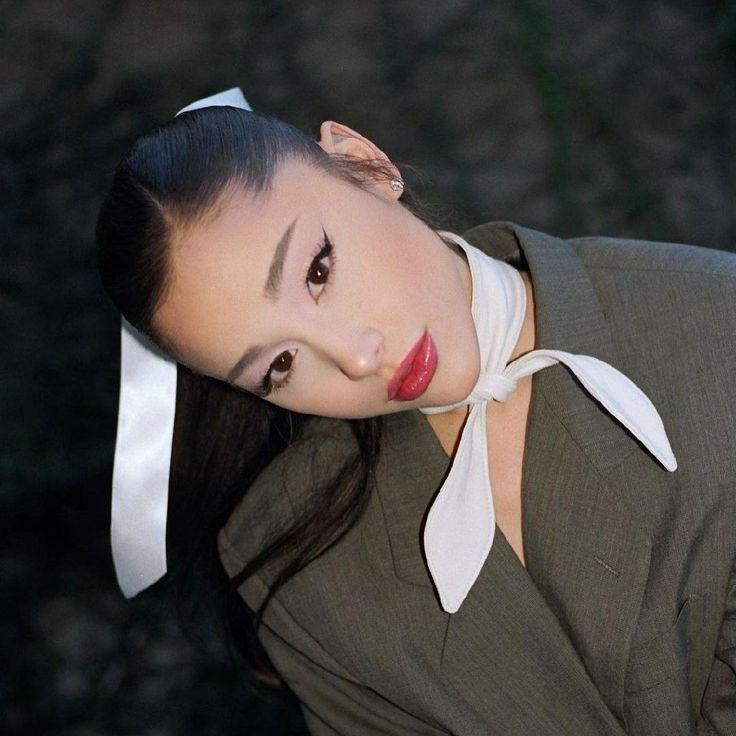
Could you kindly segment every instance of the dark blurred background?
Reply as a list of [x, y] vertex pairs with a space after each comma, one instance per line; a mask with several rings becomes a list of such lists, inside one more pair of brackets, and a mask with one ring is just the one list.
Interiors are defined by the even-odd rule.
[[2, 228], [0, 263], [0, 529], [2, 533], [0, 572], [0, 731], [11, 734], [100, 736], [104, 734], [186, 735], [299, 734], [305, 731], [294, 697], [255, 698], [245, 677], [215, 655], [204, 633], [204, 653], [184, 640], [158, 587], [127, 603], [116, 587], [108, 542], [111, 466], [116, 420], [119, 361], [119, 319], [99, 285], [94, 263], [93, 229], [97, 210], [116, 163], [137, 136], [193, 100], [239, 84], [254, 108], [279, 116], [314, 134], [323, 119], [343, 121], [371, 138], [396, 161], [414, 164], [420, 173], [406, 176], [428, 199], [448, 206], [448, 225], [458, 229], [492, 219], [508, 219], [562, 236], [601, 234], [676, 241], [732, 250], [736, 248], [736, 1], [564, 0], [333, 2], [156, 2], [152, 0], [6, 0], [0, 4], [0, 221]]

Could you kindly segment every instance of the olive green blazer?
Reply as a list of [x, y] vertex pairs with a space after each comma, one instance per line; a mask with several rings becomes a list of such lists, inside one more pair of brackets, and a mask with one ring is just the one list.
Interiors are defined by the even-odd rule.
[[[442, 611], [422, 553], [423, 522], [450, 462], [423, 415], [415, 409], [388, 416], [371, 499], [361, 519], [340, 542], [293, 578], [270, 602], [259, 637], [271, 659], [299, 699], [312, 734], [436, 734], [526, 736], [736, 734], [736, 296], [736, 254], [688, 245], [593, 237], [564, 240], [507, 222], [492, 222], [465, 233], [469, 241], [498, 259], [521, 253], [529, 265], [536, 301], [536, 346], [595, 356], [621, 370], [649, 396], [660, 414], [680, 467], [668, 473], [621, 424], [600, 406], [562, 363], [534, 373], [522, 477], [525, 569], [498, 528], [493, 546], [477, 581], [457, 613]], [[270, 529], [298, 514], [315, 482], [333, 472], [355, 447], [346, 421], [316, 417], [308, 423], [303, 437], [277, 458], [249, 489], [219, 536], [221, 560], [231, 577], [259, 550]], [[241, 596], [254, 609], [264, 597], [272, 569], [242, 584]]]

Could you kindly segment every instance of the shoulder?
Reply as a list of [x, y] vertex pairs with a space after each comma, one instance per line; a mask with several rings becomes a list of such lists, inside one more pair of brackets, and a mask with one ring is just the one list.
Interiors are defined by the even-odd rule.
[[[689, 353], [693, 363], [697, 362], [706, 346], [736, 357], [736, 326], [731, 318], [736, 302], [736, 253], [689, 244], [604, 237], [582, 237], [567, 240], [580, 260], [596, 290], [608, 322], [623, 338], [648, 335], [652, 341], [647, 343], [646, 351], [653, 351], [658, 347], [667, 348], [668, 353]], [[674, 342], [666, 343], [667, 336]]]
[[546, 244], [567, 243], [588, 268], [600, 268], [662, 271], [675, 271], [706, 275], [710, 274], [725, 279], [736, 279], [736, 252], [727, 247], [721, 248], [710, 248], [691, 244], [597, 235], [566, 238], [558, 238], [537, 230], [509, 221], [495, 220], [479, 224], [465, 231], [462, 237], [495, 258], [506, 259], [524, 255], [524, 243], [529, 240], [542, 241]]
[[642, 344], [650, 355], [661, 347], [667, 356], [686, 355], [691, 367], [700, 362], [704, 350], [715, 350], [711, 357], [717, 359], [716, 353], [736, 359], [736, 326], [731, 316], [736, 305], [736, 253], [687, 244], [601, 237], [571, 238], [568, 242], [582, 263], [596, 291], [608, 322], [623, 340], [648, 337]]
[[729, 428], [736, 422], [736, 389], [732, 377], [732, 367], [736, 362], [736, 323], [732, 316], [736, 307], [736, 253], [698, 246], [664, 242], [594, 237], [567, 240], [580, 259], [593, 286], [610, 334], [617, 366], [639, 386], [654, 403], [662, 417], [678, 458], [683, 461], [680, 477], [691, 472], [702, 485], [721, 485], [736, 469]]

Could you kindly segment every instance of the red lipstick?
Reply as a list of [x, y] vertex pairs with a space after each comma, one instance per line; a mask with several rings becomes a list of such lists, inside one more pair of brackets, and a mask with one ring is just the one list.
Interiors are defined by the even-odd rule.
[[387, 391], [389, 400], [411, 401], [423, 394], [433, 377], [437, 366], [437, 349], [431, 336], [427, 330], [403, 359], [389, 382]]

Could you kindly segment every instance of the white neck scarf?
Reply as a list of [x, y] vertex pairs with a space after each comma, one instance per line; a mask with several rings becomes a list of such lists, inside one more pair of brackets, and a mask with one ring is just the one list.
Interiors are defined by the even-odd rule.
[[476, 385], [466, 399], [451, 405], [420, 409], [425, 414], [441, 413], [469, 403], [470, 408], [450, 470], [429, 512], [424, 533], [424, 548], [429, 568], [444, 610], [450, 613], [457, 611], [479, 574], [493, 543], [495, 531], [495, 519], [488, 463], [485, 408], [488, 401], [504, 401], [516, 388], [518, 380], [559, 362], [570, 368], [589, 393], [637, 438], [668, 471], [675, 471], [677, 464], [660, 417], [652, 402], [634, 383], [611, 365], [589, 355], [578, 355], [559, 350], [536, 349], [508, 362], [518, 340], [526, 310], [526, 292], [521, 274], [509, 264], [489, 256], [457, 235], [441, 231], [442, 237], [459, 245], [467, 256], [472, 282], [471, 309], [480, 348], [481, 370]]

